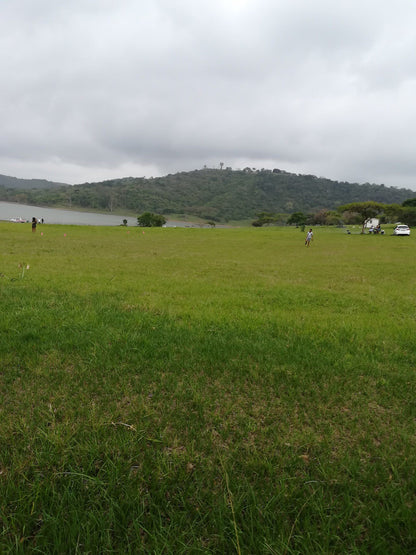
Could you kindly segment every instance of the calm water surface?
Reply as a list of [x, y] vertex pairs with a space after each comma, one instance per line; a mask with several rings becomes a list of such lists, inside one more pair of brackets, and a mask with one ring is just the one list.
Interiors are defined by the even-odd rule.
[[[20, 218], [31, 221], [34, 216], [39, 220], [44, 219], [44, 223], [74, 225], [113, 226], [117, 226], [122, 224], [124, 218], [128, 221], [128, 226], [137, 226], [137, 217], [106, 214], [101, 214], [39, 207], [14, 203], [0, 202], [0, 220], [4, 220], [8, 221], [13, 218]], [[167, 227], [199, 227], [199, 225], [186, 222], [174, 221], [167, 221]]]

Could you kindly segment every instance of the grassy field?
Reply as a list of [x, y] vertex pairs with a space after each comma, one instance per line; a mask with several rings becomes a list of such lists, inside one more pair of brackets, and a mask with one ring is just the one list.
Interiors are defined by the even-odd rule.
[[416, 553], [416, 385], [416, 237], [348, 235], [341, 229], [315, 228], [315, 240], [309, 249], [303, 245], [304, 234], [294, 228], [242, 229], [159, 229], [40, 226], [34, 235], [28, 225], [1, 223], [0, 228], [0, 396], [0, 553], [138, 553], [195, 554]]

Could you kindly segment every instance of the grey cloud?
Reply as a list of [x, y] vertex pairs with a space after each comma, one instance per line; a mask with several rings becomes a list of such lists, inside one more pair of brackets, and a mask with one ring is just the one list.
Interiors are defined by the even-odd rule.
[[0, 68], [4, 77], [0, 94], [1, 135], [0, 140], [0, 173], [65, 181], [91, 181], [129, 174], [160, 174], [222, 162], [231, 166], [270, 166], [345, 180], [381, 182], [391, 185], [412, 186], [415, 178], [413, 159], [414, 146], [415, 41], [416, 5], [405, 0], [396, 3], [318, 0], [310, 4], [299, 0], [215, 0], [195, 2], [188, 0], [117, 1], [75, 0], [66, 3], [44, 0], [37, 2], [4, 0], [0, 22]]

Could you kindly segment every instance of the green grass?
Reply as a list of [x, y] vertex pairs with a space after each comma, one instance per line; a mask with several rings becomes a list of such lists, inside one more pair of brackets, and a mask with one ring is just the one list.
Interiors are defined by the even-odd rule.
[[316, 228], [312, 248], [304, 248], [302, 232], [291, 228], [247, 229], [165, 229], [111, 228], [43, 225], [33, 235], [29, 226], [0, 223], [0, 398], [0, 553], [239, 553], [250, 554], [343, 553], [416, 553], [416, 451], [415, 338], [416, 272], [415, 237], [346, 235], [341, 229]]

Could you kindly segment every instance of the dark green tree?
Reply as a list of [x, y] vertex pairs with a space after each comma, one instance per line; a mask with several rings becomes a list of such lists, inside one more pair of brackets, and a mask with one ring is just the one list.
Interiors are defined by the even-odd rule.
[[302, 226], [307, 222], [307, 216], [302, 212], [296, 212], [292, 214], [291, 214], [287, 221], [288, 226], [289, 225], [293, 225]]
[[141, 227], [161, 227], [166, 224], [166, 218], [162, 215], [149, 212], [145, 212], [140, 215], [137, 219], [138, 224], [137, 225]]
[[[401, 222], [406, 224], [410, 226], [416, 226], [416, 204], [414, 205], [410, 202], [406, 204], [406, 201], [401, 204], [403, 205], [393, 204], [385, 204], [383, 211], [384, 212], [383, 221], [392, 223], [397, 222]], [[410, 201], [413, 199], [409, 199]]]
[[401, 220], [405, 223], [410, 226], [415, 226], [416, 224], [416, 207], [407, 206], [403, 208], [404, 212], [403, 212]]
[[266, 212], [256, 213], [257, 219], [251, 223], [255, 227], [261, 227], [264, 225], [268, 225], [272, 224], [276, 222], [276, 215], [272, 213]]
[[392, 223], [402, 221], [406, 209], [402, 206], [398, 204], [388, 204], [384, 206], [383, 213], [383, 221]]

